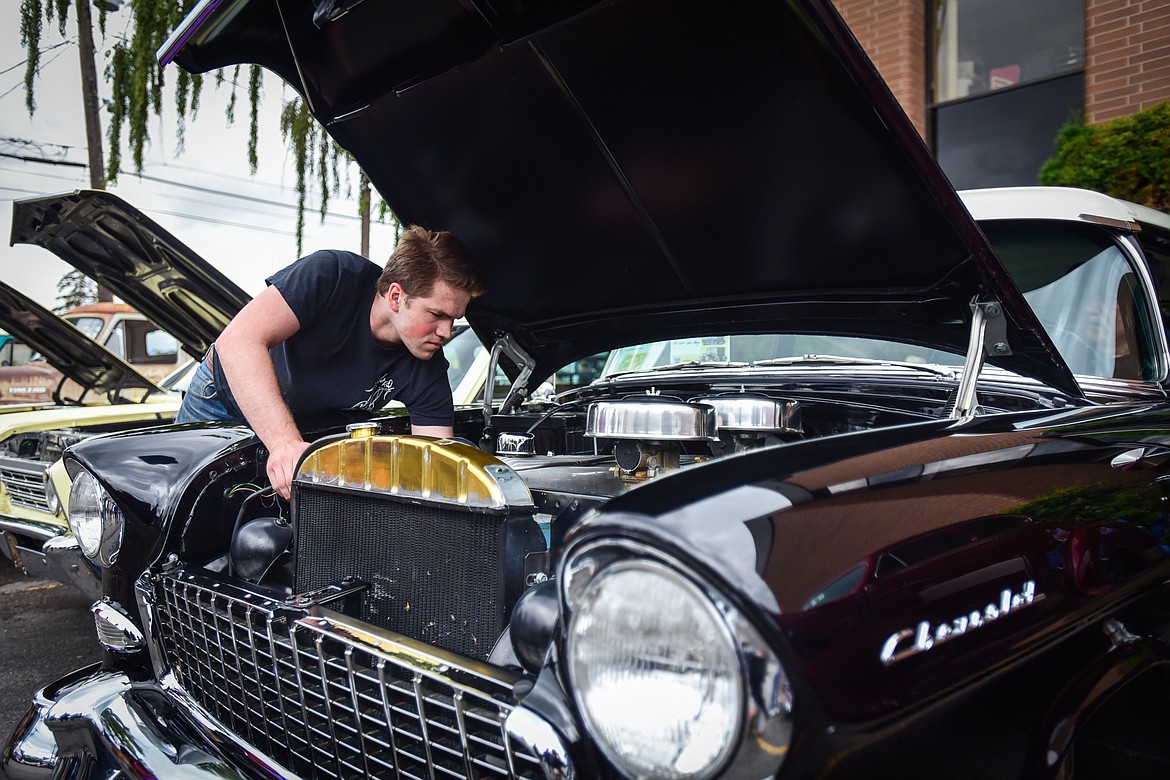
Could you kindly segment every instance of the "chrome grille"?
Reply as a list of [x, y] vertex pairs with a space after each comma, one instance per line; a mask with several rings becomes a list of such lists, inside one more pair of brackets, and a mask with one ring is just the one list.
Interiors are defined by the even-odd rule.
[[494, 667], [462, 659], [324, 609], [281, 604], [196, 574], [165, 574], [141, 584], [153, 597], [154, 637], [182, 688], [223, 725], [297, 774], [311, 778], [391, 777], [412, 778], [541, 778], [537, 759], [507, 740], [503, 721], [514, 706], [513, 686], [521, 679]]
[[3, 465], [0, 469], [0, 479], [5, 485], [13, 505], [48, 512], [48, 503], [43, 478], [43, 468], [33, 472], [17, 469]]

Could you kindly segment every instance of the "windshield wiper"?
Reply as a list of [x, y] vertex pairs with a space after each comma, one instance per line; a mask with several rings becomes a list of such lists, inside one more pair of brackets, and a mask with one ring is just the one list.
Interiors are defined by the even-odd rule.
[[849, 357], [830, 355], [806, 354], [807, 355], [781, 358], [774, 358], [755, 361], [750, 365], [758, 367], [793, 365], [845, 365], [886, 366], [909, 369], [943, 377], [955, 377], [955, 369], [943, 369], [937, 368], [932, 365], [901, 361], [870, 358]]
[[707, 361], [689, 360], [675, 363], [616, 372], [608, 374], [603, 379], [609, 379], [630, 374], [643, 373], [652, 373], [681, 370], [695, 368], [747, 368], [751, 364], [741, 361]]

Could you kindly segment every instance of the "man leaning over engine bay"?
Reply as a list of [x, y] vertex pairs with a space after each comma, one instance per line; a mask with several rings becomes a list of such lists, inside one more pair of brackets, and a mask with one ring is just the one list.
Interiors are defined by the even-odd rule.
[[294, 415], [347, 409], [374, 411], [396, 398], [409, 409], [413, 435], [453, 436], [453, 404], [442, 345], [451, 335], [454, 321], [463, 316], [469, 301], [483, 292], [482, 280], [465, 247], [452, 233], [413, 226], [404, 232], [384, 268], [353, 252], [326, 249], [307, 255], [266, 279], [267, 289], [246, 305], [226, 326], [194, 373], [175, 422], [247, 421], [268, 450], [267, 473], [274, 489], [288, 499], [294, 470], [307, 445], [294, 421]]

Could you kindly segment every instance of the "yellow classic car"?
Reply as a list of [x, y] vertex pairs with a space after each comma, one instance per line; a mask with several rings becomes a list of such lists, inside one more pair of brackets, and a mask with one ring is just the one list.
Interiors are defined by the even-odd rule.
[[[76, 585], [90, 593], [98, 592], [94, 571], [79, 553], [64, 516], [70, 483], [58, 464], [65, 447], [92, 436], [170, 423], [178, 410], [188, 371], [174, 366], [175, 355], [201, 355], [249, 296], [177, 239], [129, 204], [106, 192], [81, 191], [19, 201], [14, 204], [12, 242], [41, 245], [113, 291], [126, 303], [89, 305], [59, 317], [12, 288], [0, 282], [0, 328], [41, 356], [44, 368], [54, 376], [50, 402], [0, 406], [0, 552], [26, 572]], [[170, 373], [164, 379], [130, 362], [137, 356]]]

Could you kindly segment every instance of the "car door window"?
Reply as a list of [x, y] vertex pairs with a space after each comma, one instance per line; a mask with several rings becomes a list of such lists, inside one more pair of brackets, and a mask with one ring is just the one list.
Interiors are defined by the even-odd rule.
[[1094, 226], [1024, 221], [982, 224], [999, 256], [1074, 375], [1127, 379], [1152, 379], [1157, 371], [1150, 306], [1128, 257], [1108, 233]]
[[124, 327], [126, 322], [124, 321], [118, 323], [112, 328], [105, 341], [104, 345], [107, 350], [124, 359], [126, 356]]

